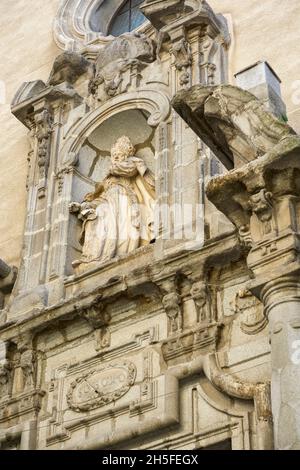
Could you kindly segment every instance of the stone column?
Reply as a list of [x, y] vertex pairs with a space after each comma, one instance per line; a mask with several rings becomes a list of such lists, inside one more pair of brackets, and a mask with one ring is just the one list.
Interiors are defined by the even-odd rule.
[[[300, 405], [300, 281], [299, 272], [292, 275], [284, 276], [266, 283], [260, 291], [260, 297], [265, 307], [265, 313], [269, 321], [271, 348], [272, 380], [271, 385], [272, 407], [274, 427], [275, 448], [283, 450], [288, 449], [300, 449]], [[253, 285], [252, 289], [255, 294], [256, 289]]]

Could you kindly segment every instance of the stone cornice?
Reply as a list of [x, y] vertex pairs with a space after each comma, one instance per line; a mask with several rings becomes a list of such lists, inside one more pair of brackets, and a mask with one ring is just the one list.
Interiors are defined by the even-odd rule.
[[[152, 285], [155, 291], [162, 280], [170, 278], [180, 272], [191, 274], [195, 269], [199, 277], [205, 278], [205, 272], [210, 266], [227, 264], [244, 256], [235, 233], [230, 233], [210, 242], [198, 251], [180, 253], [170, 259], [158, 260], [152, 264], [143, 266], [141, 261], [141, 267], [132, 272], [127, 276], [114, 277], [102, 284], [97, 281], [97, 277], [93, 277], [93, 284], [98, 286], [88, 290], [84, 290], [76, 296], [49, 307], [34, 312], [28, 312], [19, 318], [1, 325], [1, 337], [3, 341], [15, 340], [21, 334], [30, 333], [34, 334], [45, 329], [51, 324], [81, 316], [84, 311], [97, 303], [110, 303], [123, 295], [131, 297], [137, 295], [142, 292], [142, 287]], [[65, 281], [76, 285], [75, 277]], [[90, 277], [88, 272], [85, 277]], [[101, 275], [101, 268], [98, 273]], [[126, 260], [122, 261], [126, 264]]]

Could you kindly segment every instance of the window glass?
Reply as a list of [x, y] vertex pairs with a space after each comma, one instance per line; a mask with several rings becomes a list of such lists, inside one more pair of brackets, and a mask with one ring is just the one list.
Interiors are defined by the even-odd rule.
[[146, 19], [139, 9], [139, 5], [143, 3], [144, 0], [127, 0], [124, 5], [120, 8], [113, 18], [110, 24], [108, 33], [115, 36], [118, 36], [126, 32], [131, 32], [142, 24]]

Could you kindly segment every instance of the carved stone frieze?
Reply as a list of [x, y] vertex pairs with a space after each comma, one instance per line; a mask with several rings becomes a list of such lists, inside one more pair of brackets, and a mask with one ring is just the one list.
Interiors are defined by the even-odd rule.
[[0, 423], [6, 422], [12, 420], [12, 422], [21, 417], [19, 416], [26, 415], [31, 419], [35, 419], [42, 406], [42, 400], [46, 393], [42, 390], [35, 390], [31, 391], [25, 392], [17, 396], [8, 397], [8, 399], [3, 401], [3, 403], [0, 403]]
[[212, 322], [209, 326], [190, 329], [180, 333], [173, 338], [170, 338], [162, 343], [162, 350], [165, 361], [169, 364], [185, 362], [191, 360], [194, 354], [200, 353], [203, 354], [209, 350], [212, 351], [215, 349], [216, 345], [218, 330], [218, 325]]
[[135, 382], [136, 374], [136, 368], [134, 364], [127, 361], [120, 362], [122, 363], [107, 364], [79, 377], [73, 381], [67, 394], [67, 401], [70, 408], [77, 412], [81, 412], [94, 409], [116, 401], [126, 394]]

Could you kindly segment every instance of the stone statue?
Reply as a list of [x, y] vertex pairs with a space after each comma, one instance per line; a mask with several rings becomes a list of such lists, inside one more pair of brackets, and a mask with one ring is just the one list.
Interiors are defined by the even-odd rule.
[[119, 138], [111, 150], [111, 166], [109, 172], [104, 181], [96, 184], [94, 193], [90, 193], [86, 195], [82, 204], [74, 203], [70, 204], [70, 212], [78, 214], [79, 219], [83, 221], [82, 230], [80, 241], [83, 247], [81, 259], [73, 263], [73, 267], [86, 263], [107, 261], [115, 257], [129, 253], [137, 248], [148, 244], [154, 241], [154, 218], [155, 186], [154, 177], [143, 160], [135, 156], [135, 149], [128, 137], [124, 136]]

